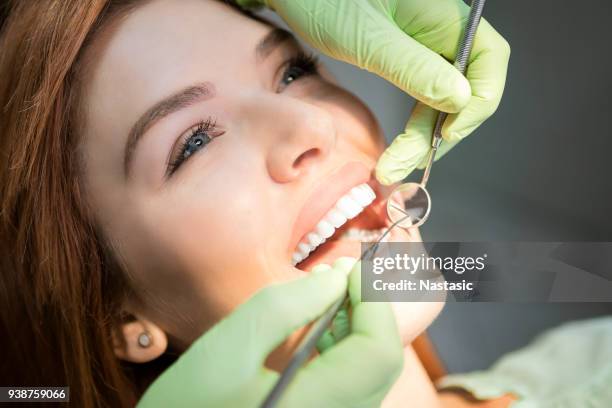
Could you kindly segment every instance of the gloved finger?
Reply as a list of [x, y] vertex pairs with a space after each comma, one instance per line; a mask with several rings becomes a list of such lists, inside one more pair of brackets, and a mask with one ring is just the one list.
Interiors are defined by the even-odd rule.
[[340, 341], [346, 337], [349, 334], [350, 330], [349, 311], [347, 307], [345, 307], [338, 312], [332, 323], [331, 331], [336, 342]]
[[[378, 406], [400, 373], [403, 363], [402, 346], [392, 311], [388, 303], [361, 303], [360, 262], [353, 269], [349, 278], [349, 291], [353, 308], [351, 321], [352, 327], [351, 333], [343, 340], [312, 361], [296, 376], [295, 387], [302, 391], [311, 388], [312, 392], [301, 392], [300, 397], [308, 396], [311, 400], [300, 402], [306, 406], [315, 406], [323, 401], [327, 402], [335, 402], [340, 406]], [[292, 406], [292, 393], [290, 388], [285, 401], [288, 406]]]
[[[403, 133], [398, 136], [380, 157], [376, 167], [376, 177], [381, 183], [388, 185], [402, 180], [408, 176], [415, 168], [422, 169], [426, 166], [431, 147], [434, 126], [437, 119], [438, 111], [422, 103], [416, 103]], [[443, 140], [436, 153], [435, 161], [441, 158], [460, 142]]]
[[[324, 331], [317, 343], [317, 350], [321, 353], [334, 345], [348, 334], [349, 328], [347, 306], [343, 305], [331, 322], [330, 328]], [[347, 257], [339, 257], [334, 263], [334, 268], [342, 271], [347, 276], [357, 260], [355, 258]], [[332, 268], [328, 265], [324, 264], [316, 265], [312, 270], [313, 272], [318, 270]]]
[[[510, 50], [508, 43], [483, 17], [479, 24], [468, 64], [466, 75], [471, 88], [470, 104], [475, 100], [483, 99], [482, 103], [475, 103], [473, 107], [466, 106], [461, 110], [467, 118], [453, 126], [454, 117], [446, 121], [447, 126], [442, 133], [446, 140], [458, 140], [466, 135], [495, 111], [503, 92]], [[456, 59], [457, 48], [463, 36], [470, 9], [463, 0], [414, 0], [409, 2], [398, 2], [394, 15], [396, 20], [414, 40], [451, 61]], [[479, 88], [478, 92], [473, 88]]]
[[[443, 140], [438, 149], [434, 161], [437, 161], [443, 157], [453, 148], [460, 142], [458, 141], [450, 142]], [[426, 166], [427, 165], [428, 157], [424, 157], [423, 161], [417, 166], [417, 169], [423, 170]]]
[[384, 35], [386, 40], [381, 44], [382, 33], [380, 27], [375, 33], [364, 31], [363, 44], [366, 50], [367, 59], [363, 61], [356, 61], [358, 65], [386, 79], [416, 99], [439, 110], [447, 112], [456, 112], [460, 110], [468, 103], [471, 93], [470, 85], [464, 76], [442, 57], [416, 41], [398, 28], [394, 23], [390, 23]]
[[508, 44], [486, 21], [482, 21], [479, 26], [471, 59], [467, 68], [466, 75], [471, 84], [472, 96], [469, 103], [458, 113], [449, 115], [446, 120], [442, 129], [442, 135], [446, 141], [458, 141], [467, 136], [495, 112], [501, 100], [505, 85], [508, 64], [510, 53], [510, 48]]
[[319, 339], [316, 346], [319, 353], [323, 353], [324, 352], [335, 344], [336, 342], [332, 333], [331, 329], [326, 329]]
[[233, 355], [232, 361], [240, 362], [241, 367], [224, 367], [249, 375], [260, 368], [268, 354], [294, 331], [318, 317], [345, 293], [347, 285], [346, 273], [338, 269], [328, 267], [319, 269], [302, 278], [287, 283], [271, 285], [261, 290], [200, 338], [192, 346], [200, 349], [198, 354], [215, 355]]
[[317, 348], [320, 353], [324, 352], [328, 349], [336, 344], [350, 334], [350, 326], [348, 304], [341, 308], [332, 321], [330, 328], [325, 331], [317, 343]]
[[[468, 105], [458, 114], [449, 116], [442, 131], [443, 138], [448, 141], [457, 141], [466, 136], [494, 112], [500, 101], [504, 86], [510, 50], [508, 42], [482, 17], [478, 28], [471, 53], [466, 76], [470, 84], [472, 96]], [[399, 25], [406, 27], [406, 32], [417, 41], [450, 61], [455, 61], [457, 48], [463, 34], [470, 10], [463, 0], [415, 0], [410, 2], [399, 2], [395, 11], [395, 18]]]
[[403, 133], [396, 137], [391, 144], [383, 153], [379, 159], [376, 166], [376, 176], [379, 182], [383, 184], [388, 185], [401, 180], [408, 176], [412, 171], [426, 159], [431, 147], [434, 126], [439, 112], [422, 103], [416, 103]]
[[448, 112], [457, 112], [468, 103], [471, 93], [468, 81], [447, 61], [435, 52], [412, 38], [401, 29], [384, 6], [375, 2], [359, 2], [331, 1], [321, 2], [306, 0], [274, 0], [273, 5], [275, 10], [303, 40], [329, 56], [363, 68], [388, 80], [415, 98], [438, 109]]
[[[401, 355], [402, 344], [399, 340], [399, 335], [397, 331], [396, 320], [391, 308], [387, 302], [362, 302], [361, 262], [358, 262], [351, 271], [349, 276], [348, 289], [351, 305], [353, 311], [351, 321], [351, 334], [360, 334], [372, 338], [376, 338], [383, 342], [387, 342], [387, 346], [392, 349], [396, 346], [400, 348], [399, 353]], [[374, 315], [379, 316], [373, 320]]]
[[[338, 312], [332, 321], [330, 328], [325, 331], [317, 343], [317, 348], [320, 353], [324, 352], [349, 334], [350, 328], [350, 323], [348, 320], [348, 305], [346, 302]], [[350, 257], [339, 257], [334, 263], [334, 268], [341, 270], [347, 275], [348, 275], [356, 264], [357, 259]]]
[[[393, 370], [393, 363], [399, 363], [396, 367], [398, 374], [401, 369], [403, 362], [402, 344], [399, 335], [395, 317], [389, 303], [385, 302], [362, 302], [361, 269], [361, 261], [352, 270], [349, 276], [348, 288], [350, 300], [352, 308], [351, 329], [351, 334], [346, 340], [351, 340], [358, 343], [360, 339], [366, 339], [371, 340], [371, 343], [387, 351], [384, 353], [381, 369], [389, 369]], [[347, 344], [347, 350], [354, 346]], [[359, 343], [354, 347], [360, 347]], [[385, 357], [389, 360], [384, 361]]]
[[[349, 316], [349, 302], [345, 302], [334, 318], [331, 325], [331, 333], [336, 344], [337, 343], [349, 335], [351, 326]], [[334, 268], [341, 270], [348, 276], [350, 275], [355, 268], [360, 268], [360, 263], [356, 258], [348, 257], [340, 257], [334, 263]]]

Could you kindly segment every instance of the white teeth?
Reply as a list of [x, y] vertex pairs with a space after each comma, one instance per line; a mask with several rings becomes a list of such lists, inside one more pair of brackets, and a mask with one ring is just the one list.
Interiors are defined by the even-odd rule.
[[324, 220], [321, 220], [317, 225], [316, 227], [316, 231], [322, 238], [326, 239], [331, 236], [332, 236], [335, 230], [334, 226], [328, 222]]
[[349, 219], [353, 218], [360, 213], [363, 208], [354, 200], [350, 196], [344, 195], [336, 204], [336, 208], [344, 215]]
[[297, 253], [293, 253], [292, 258], [292, 263], [294, 266], [298, 263], [302, 261], [304, 257], [300, 256], [302, 255], [300, 254], [296, 252]]
[[370, 197], [372, 201], [376, 198], [376, 194], [375, 193], [369, 185], [365, 184], [365, 185], [358, 186], [363, 190], [367, 192], [367, 193]]
[[301, 243], [298, 245], [298, 249], [301, 255], [303, 255], [304, 258], [315, 248], [306, 243]]
[[336, 229], [340, 227], [348, 221], [358, 215], [367, 206], [372, 203], [376, 196], [370, 186], [364, 183], [353, 188], [336, 202], [336, 205], [319, 221], [314, 230], [307, 234], [298, 245], [292, 256], [292, 263], [294, 266], [304, 260], [313, 251], [327, 239], [333, 235]]
[[385, 230], [384, 228], [380, 229], [368, 230], [351, 228], [343, 233], [342, 238], [354, 240], [358, 240], [364, 242], [373, 242], [379, 239], [379, 237], [383, 234]]
[[328, 213], [326, 216], [326, 220], [332, 224], [335, 228], [337, 228], [342, 225], [347, 221], [347, 217], [343, 215], [340, 211], [335, 208], [332, 208]]
[[351, 189], [350, 194], [353, 199], [360, 205], [363, 207], [368, 205], [369, 204], [373, 201], [373, 196], [372, 198], [368, 192], [372, 190], [362, 188], [362, 186], [358, 186]]
[[314, 248], [315, 248], [325, 241], [324, 240], [321, 236], [314, 232], [307, 234], [306, 238], [309, 244]]

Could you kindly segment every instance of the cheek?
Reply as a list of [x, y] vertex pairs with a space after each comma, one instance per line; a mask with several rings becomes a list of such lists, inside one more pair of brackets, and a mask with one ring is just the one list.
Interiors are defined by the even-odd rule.
[[[154, 233], [161, 242], [166, 252], [171, 252], [178, 262], [176, 279], [188, 283], [189, 297], [196, 300], [190, 309], [177, 312], [196, 316], [201, 327], [200, 332], [224, 316], [262, 287], [284, 277], [278, 277], [279, 266], [272, 264], [270, 252], [275, 252], [276, 239], [280, 235], [270, 220], [281, 222], [279, 214], [271, 214], [273, 208], [266, 194], [272, 189], [265, 173], [255, 161], [248, 162], [244, 157], [255, 157], [255, 155], [239, 154], [234, 150], [232, 155], [225, 156], [219, 151], [219, 163], [209, 163], [206, 169], [195, 161], [182, 175], [182, 181], [155, 200], [154, 208], [150, 209], [150, 223], [154, 225]], [[157, 292], [164, 298], [166, 289], [158, 286]], [[239, 161], [231, 158], [240, 157]], [[195, 313], [196, 309], [203, 312]]]
[[343, 89], [334, 87], [333, 92], [330, 92], [330, 96], [325, 102], [326, 107], [335, 119], [336, 128], [340, 139], [362, 153], [375, 160], [378, 158], [384, 149], [385, 143], [382, 131], [375, 117], [366, 105], [355, 96]]
[[173, 208], [172, 214], [166, 214], [159, 226], [165, 235], [166, 245], [173, 247], [181, 261], [183, 273], [187, 274], [194, 283], [194, 289], [204, 297], [213, 309], [222, 309], [240, 301], [254, 288], [261, 286], [265, 278], [259, 271], [253, 253], [261, 249], [257, 237], [260, 232], [256, 221], [262, 209], [258, 208], [259, 204], [241, 199], [241, 195], [253, 197], [253, 193], [245, 190], [250, 185], [259, 185], [255, 180], [246, 180], [238, 185], [230, 181], [241, 179], [233, 177], [224, 178], [219, 174], [212, 180], [206, 180], [195, 186], [187, 186], [174, 194], [173, 203], [166, 208]]

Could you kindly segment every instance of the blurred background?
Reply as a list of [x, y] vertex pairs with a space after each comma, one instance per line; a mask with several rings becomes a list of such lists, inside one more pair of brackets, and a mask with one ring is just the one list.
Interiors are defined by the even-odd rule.
[[[433, 201], [432, 216], [421, 230], [425, 241], [612, 241], [612, 134], [609, 123], [612, 106], [612, 84], [609, 17], [612, 13], [612, 3], [602, 0], [574, 2], [516, 0], [512, 1], [489, 0], [484, 7], [484, 16], [510, 43], [512, 52], [504, 97], [496, 114], [435, 165], [428, 185]], [[486, 368], [504, 353], [522, 347], [543, 330], [566, 321], [612, 313], [612, 303], [505, 304], [487, 303], [449, 303], [428, 332], [450, 372]], [[402, 130], [414, 103], [413, 99], [383, 80], [355, 67], [323, 57], [323, 61], [343, 85], [363, 99], [375, 113], [389, 141]], [[266, 16], [283, 25], [272, 13], [266, 12]], [[409, 177], [420, 181], [421, 171]]]

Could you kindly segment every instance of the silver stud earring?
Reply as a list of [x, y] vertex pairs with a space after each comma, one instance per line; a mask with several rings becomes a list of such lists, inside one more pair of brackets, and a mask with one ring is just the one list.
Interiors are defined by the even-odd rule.
[[152, 339], [150, 333], [146, 331], [143, 332], [138, 335], [138, 345], [143, 348], [148, 348], [152, 343]]

